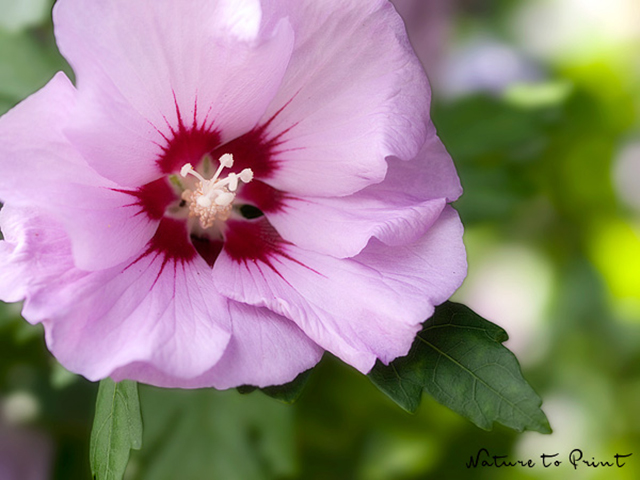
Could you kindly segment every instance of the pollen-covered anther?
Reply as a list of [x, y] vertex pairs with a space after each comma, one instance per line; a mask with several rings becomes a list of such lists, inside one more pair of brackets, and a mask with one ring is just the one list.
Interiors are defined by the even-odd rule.
[[212, 178], [208, 180], [194, 170], [191, 164], [187, 163], [181, 169], [180, 173], [183, 178], [190, 174], [198, 180], [194, 190], [187, 189], [182, 194], [182, 199], [187, 203], [190, 217], [198, 217], [202, 228], [210, 228], [216, 220], [227, 220], [231, 212], [239, 182], [248, 183], [253, 179], [253, 171], [248, 168], [242, 170], [239, 174], [231, 173], [225, 178], [219, 179], [222, 169], [233, 167], [233, 155], [224, 153], [219, 160], [220, 165]]

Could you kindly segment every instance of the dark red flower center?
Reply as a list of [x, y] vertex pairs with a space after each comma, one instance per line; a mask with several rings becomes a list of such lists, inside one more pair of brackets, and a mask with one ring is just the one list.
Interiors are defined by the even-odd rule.
[[[161, 255], [165, 263], [169, 260], [185, 262], [199, 256], [212, 266], [223, 248], [237, 262], [249, 260], [266, 262], [271, 254], [278, 252], [283, 240], [263, 216], [264, 213], [273, 213], [283, 209], [287, 194], [265, 183], [278, 169], [278, 155], [285, 131], [275, 136], [267, 136], [267, 128], [282, 109], [266, 122], [241, 136], [221, 145], [221, 135], [214, 123], [206, 120], [199, 126], [196, 120], [196, 111], [190, 126], [185, 123], [176, 105], [178, 127], [169, 127], [170, 134], [161, 134], [164, 141], [157, 164], [164, 176], [134, 190], [120, 190], [131, 195], [135, 200], [131, 203], [140, 207], [138, 215], [146, 215], [152, 220], [160, 222], [158, 228], [142, 256]], [[233, 196], [233, 220], [222, 224], [200, 220], [200, 225], [194, 226], [196, 222], [188, 220], [188, 215], [203, 205], [202, 209], [212, 209], [217, 206], [208, 207], [213, 198], [202, 198], [202, 190], [196, 191], [204, 182], [179, 177], [180, 171], [189, 164], [193, 175], [205, 181], [210, 180], [197, 173], [208, 169], [207, 162], [214, 163], [217, 159], [229, 155], [233, 156], [233, 165], [228, 168], [228, 176], [238, 176], [250, 169], [253, 179], [237, 187], [237, 192], [228, 190]]]

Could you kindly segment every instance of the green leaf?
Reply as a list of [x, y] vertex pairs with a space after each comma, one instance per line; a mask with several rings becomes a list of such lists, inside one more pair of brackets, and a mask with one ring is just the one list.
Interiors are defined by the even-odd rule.
[[424, 325], [407, 356], [395, 360], [386, 366], [378, 362], [368, 376], [374, 384], [405, 410], [413, 412], [418, 408], [423, 390], [433, 396], [437, 401], [470, 420], [482, 429], [491, 430], [495, 421], [518, 431], [533, 430], [543, 433], [551, 433], [547, 419], [540, 407], [542, 401], [522, 376], [518, 362], [514, 355], [501, 343], [509, 338], [503, 329], [480, 317], [464, 305], [448, 302], [436, 308], [435, 314]]
[[116, 383], [109, 379], [105, 379], [100, 382], [96, 404], [96, 410], [90, 444], [90, 461], [93, 478], [97, 480], [122, 480], [128, 462], [131, 449], [140, 449], [142, 442], [142, 422], [137, 383], [130, 381], [124, 381]]
[[291, 404], [298, 400], [304, 389], [313, 369], [310, 369], [299, 374], [295, 379], [290, 382], [285, 384], [266, 387], [260, 389], [257, 387], [249, 385], [244, 385], [237, 387], [237, 391], [242, 394], [249, 394], [259, 389], [265, 394], [282, 402], [289, 404]]
[[299, 374], [295, 379], [288, 383], [283, 385], [278, 385], [262, 388], [261, 390], [267, 395], [288, 404], [292, 404], [300, 397], [313, 370], [312, 368]]

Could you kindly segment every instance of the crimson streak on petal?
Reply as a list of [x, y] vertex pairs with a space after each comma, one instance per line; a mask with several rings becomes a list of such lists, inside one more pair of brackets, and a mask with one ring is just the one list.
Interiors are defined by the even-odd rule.
[[196, 250], [189, 240], [186, 223], [184, 221], [165, 217], [160, 221], [157, 231], [147, 245], [146, 250], [123, 270], [126, 270], [147, 257], [152, 256], [152, 262], [161, 259], [161, 265], [154, 282], [154, 286], [162, 274], [166, 266], [169, 262], [173, 262], [174, 271], [178, 263], [185, 264], [193, 260], [197, 255]]
[[183, 165], [190, 163], [197, 166], [205, 155], [210, 153], [220, 145], [220, 133], [213, 127], [213, 123], [207, 124], [207, 117], [201, 126], [197, 123], [197, 98], [194, 107], [193, 120], [190, 126], [185, 125], [182, 115], [174, 95], [178, 127], [171, 126], [170, 122], [165, 118], [167, 125], [170, 130], [170, 135], [166, 135], [156, 128], [167, 144], [161, 146], [162, 152], [157, 162], [161, 172], [167, 174], [178, 172]]
[[196, 250], [190, 242], [186, 222], [183, 220], [168, 218], [163, 218], [160, 222], [157, 230], [154, 236], [149, 242], [146, 250], [141, 257], [156, 253], [163, 255], [167, 259], [184, 262], [189, 262], [197, 255]]
[[243, 186], [240, 194], [242, 199], [256, 206], [262, 211], [266, 213], [273, 213], [281, 211], [285, 208], [284, 200], [292, 196], [267, 184], [258, 180], [255, 180]]
[[286, 142], [280, 139], [293, 128], [298, 124], [296, 123], [287, 128], [276, 135], [272, 136], [268, 136], [266, 132], [268, 128], [276, 117], [287, 107], [293, 98], [282, 107], [267, 121], [241, 136], [221, 146], [211, 154], [215, 159], [226, 153], [234, 154], [234, 171], [238, 172], [245, 168], [251, 168], [256, 179], [268, 179], [278, 166], [277, 154], [287, 150], [277, 149]]
[[273, 261], [281, 257], [296, 263], [319, 275], [322, 275], [288, 254], [284, 247], [291, 244], [283, 239], [266, 219], [262, 218], [256, 221], [245, 221], [231, 220], [227, 222], [227, 228], [225, 232], [224, 250], [235, 263], [247, 265], [251, 261], [260, 269], [259, 263], [263, 263], [286, 281], [276, 267]]
[[141, 208], [140, 213], [145, 213], [151, 220], [158, 220], [162, 219], [167, 208], [177, 197], [172, 189], [164, 178], [162, 178], [144, 185], [135, 190], [112, 189], [116, 191], [134, 196], [135, 200], [132, 204], [123, 205], [126, 207], [136, 205]]
[[229, 220], [224, 234], [225, 236], [224, 249], [231, 258], [238, 263], [257, 262], [261, 262], [267, 265], [272, 269], [277, 272], [276, 268], [272, 265], [271, 260], [274, 255], [286, 255], [281, 247], [285, 242], [266, 219], [261, 219], [256, 221], [247, 221]]

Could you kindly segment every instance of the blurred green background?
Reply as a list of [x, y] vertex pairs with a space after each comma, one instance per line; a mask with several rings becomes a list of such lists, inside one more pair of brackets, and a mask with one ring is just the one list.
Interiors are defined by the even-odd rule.
[[[256, 392], [167, 391], [141, 386], [145, 433], [143, 449], [134, 453], [126, 476], [130, 479], [169, 480], [302, 479], [306, 480], [513, 479], [640, 479], [640, 3], [635, 0], [395, 0], [433, 85], [433, 119], [457, 166], [466, 193], [456, 205], [465, 225], [470, 277], [454, 298], [509, 331], [507, 346], [517, 354], [528, 380], [542, 397], [554, 434], [517, 433], [498, 427], [487, 433], [426, 397], [417, 415], [405, 414], [356, 371], [327, 356], [313, 374], [301, 400], [289, 407]], [[42, 330], [19, 319], [19, 306], [9, 305], [0, 311], [0, 480], [88, 479], [88, 441], [97, 386], [64, 371], [45, 350]], [[0, 114], [40, 87], [60, 68], [72, 74], [56, 50], [50, 20], [51, 0], [0, 0]], [[535, 460], [536, 468], [466, 468], [481, 447], [512, 460]], [[613, 454], [631, 454], [623, 468], [572, 468], [567, 455], [578, 447], [586, 460], [613, 461]], [[539, 455], [559, 453], [560, 467], [543, 468]]]

